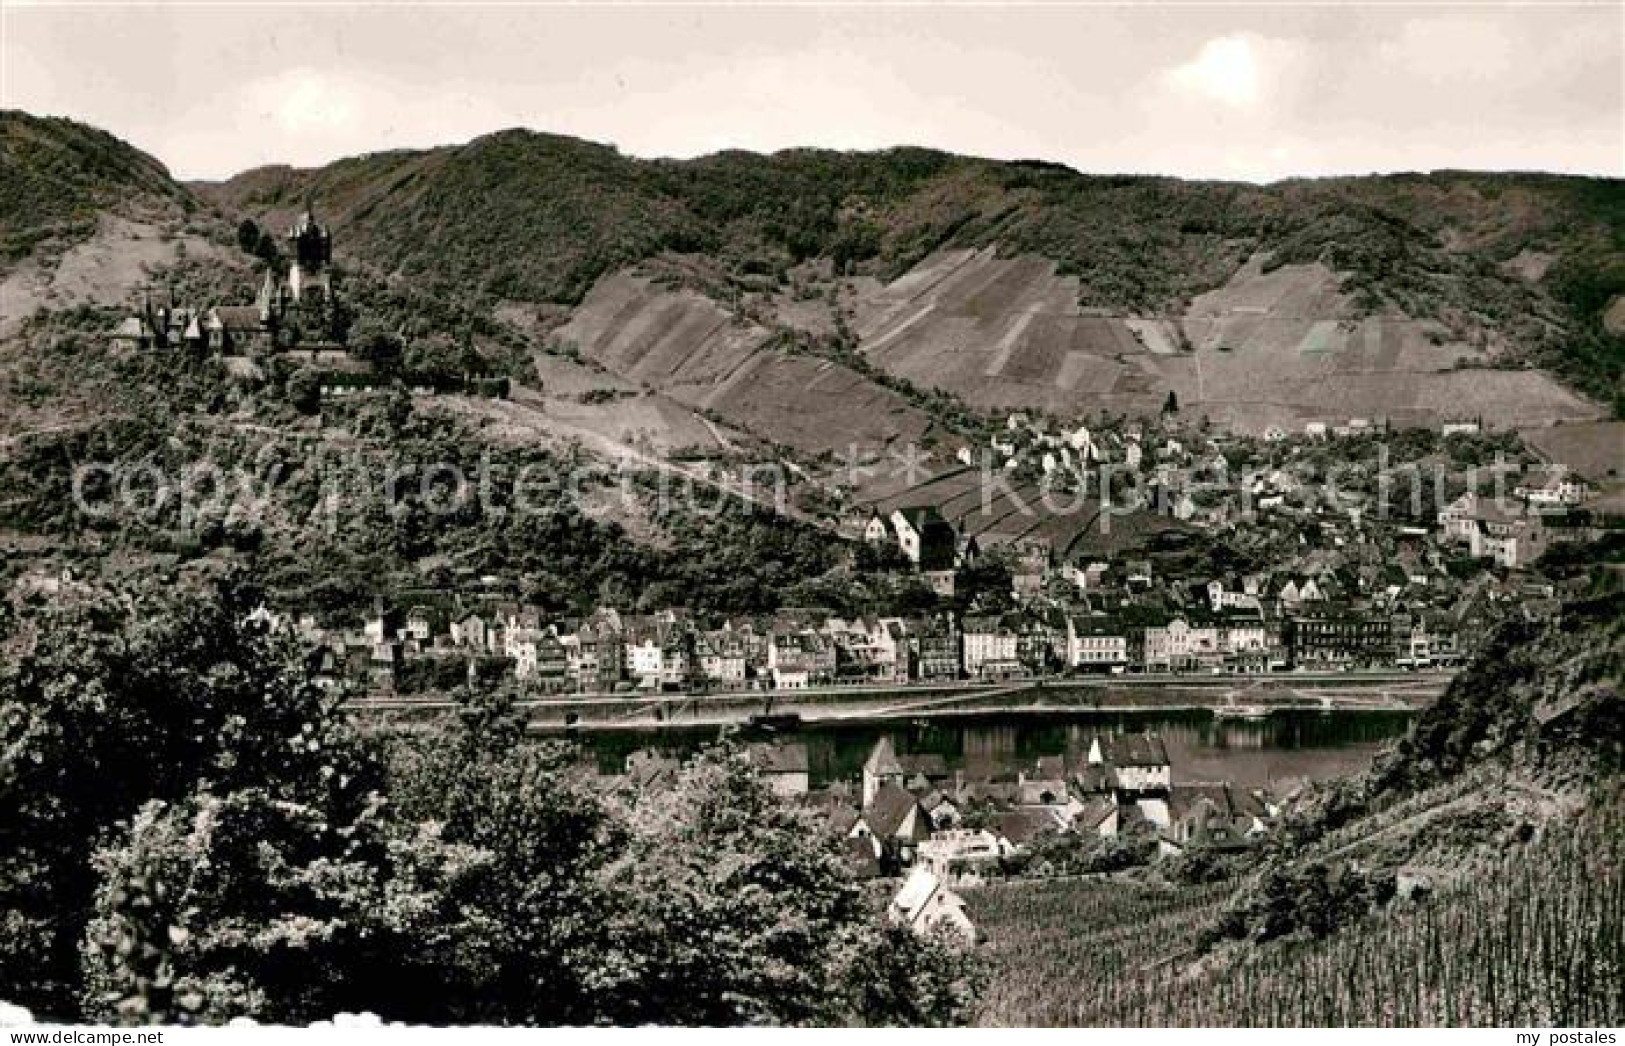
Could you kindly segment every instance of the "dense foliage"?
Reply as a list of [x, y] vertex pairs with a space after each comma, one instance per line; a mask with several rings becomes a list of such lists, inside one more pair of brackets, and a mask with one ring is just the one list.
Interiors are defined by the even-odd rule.
[[[345, 731], [329, 700], [309, 685], [286, 646], [242, 622], [256, 600], [251, 590], [232, 588], [207, 599], [178, 599], [152, 587], [73, 599], [51, 610], [39, 608], [18, 623], [29, 650], [0, 666], [0, 891], [5, 894], [7, 932], [0, 935], [0, 981], [31, 988], [25, 1001], [49, 1012], [71, 1012], [80, 946], [97, 880], [89, 858], [105, 833], [148, 803], [189, 802], [196, 792], [223, 795], [257, 789], [268, 803], [294, 803], [325, 810], [352, 810], [377, 779], [344, 740]], [[156, 806], [140, 823], [156, 822]]]
[[[17, 533], [50, 535], [65, 555], [95, 569], [112, 554], [182, 566], [227, 557], [253, 568], [276, 602], [343, 622], [377, 596], [425, 586], [447, 589], [474, 586], [482, 576], [502, 576], [517, 596], [558, 612], [586, 610], [607, 601], [629, 609], [685, 605], [708, 614], [769, 612], [791, 598], [864, 595], [837, 584], [822, 592], [804, 588], [845, 564], [849, 549], [829, 533], [704, 489], [689, 490], [645, 473], [621, 474], [579, 452], [492, 442], [454, 411], [418, 406], [403, 390], [301, 418], [298, 369], [269, 365], [259, 377], [235, 378], [217, 361], [115, 353], [87, 330], [107, 320], [100, 309], [45, 313], [26, 331], [27, 345], [0, 381], [0, 400], [42, 404], [72, 423], [41, 426], [14, 444], [0, 462], [0, 524]], [[621, 514], [647, 518], [658, 541], [637, 540], [615, 521]]]
[[[1479, 760], [1513, 753], [1537, 759], [1555, 747], [1564, 766], [1589, 768], [1594, 759], [1604, 773], [1617, 772], [1625, 742], [1625, 714], [1617, 687], [1625, 664], [1625, 594], [1613, 592], [1567, 603], [1559, 620], [1540, 627], [1515, 620], [1503, 627], [1464, 673], [1456, 678], [1440, 699], [1421, 713], [1410, 732], [1371, 772], [1368, 790], [1372, 795], [1407, 792], [1449, 779]], [[1537, 720], [1537, 711], [1570, 705], [1562, 720], [1545, 726]]]
[[10, 641], [22, 653], [0, 673], [0, 890], [7, 911], [0, 966], [8, 997], [43, 1016], [124, 1022], [215, 1023], [238, 1017], [298, 1024], [361, 1008], [388, 1019], [435, 1023], [956, 1023], [965, 1020], [978, 982], [975, 960], [945, 944], [889, 931], [846, 874], [831, 840], [771, 795], [739, 751], [726, 745], [692, 759], [667, 795], [615, 791], [586, 772], [569, 749], [525, 744], [521, 719], [501, 697], [469, 697], [461, 719], [430, 734], [357, 736], [335, 704], [307, 679], [298, 651], [249, 617], [255, 593], [228, 583], [203, 594], [78, 588], [51, 607], [28, 607]]

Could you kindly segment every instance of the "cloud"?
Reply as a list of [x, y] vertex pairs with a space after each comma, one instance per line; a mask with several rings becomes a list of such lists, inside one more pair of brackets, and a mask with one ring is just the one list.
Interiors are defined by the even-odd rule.
[[418, 148], [465, 141], [484, 133], [526, 122], [498, 100], [481, 96], [477, 88], [447, 79], [433, 84], [415, 83], [376, 73], [298, 66], [244, 81], [238, 87], [198, 99], [182, 119], [162, 120], [150, 142], [182, 177], [223, 177], [256, 164], [283, 163], [299, 166], [320, 165], [354, 153], [396, 148]]
[[1251, 108], [1259, 102], [1262, 91], [1262, 75], [1253, 37], [1249, 35], [1229, 35], [1207, 40], [1193, 59], [1169, 71], [1166, 78], [1169, 85], [1182, 94], [1214, 100], [1235, 108]]
[[362, 125], [373, 109], [368, 91], [356, 82], [344, 82], [314, 69], [298, 68], [249, 86], [254, 110], [269, 116], [285, 133], [296, 134], [341, 132]]
[[[923, 18], [915, 11], [831, 8], [705, 9], [416, 7], [409, 13], [356, 4], [343, 8], [230, 7], [189, 9], [183, 19], [159, 8], [8, 7], [0, 47], [0, 91], [6, 106], [75, 117], [108, 129], [160, 157], [181, 177], [222, 177], [261, 163], [312, 165], [363, 152], [454, 143], [503, 127], [526, 126], [611, 142], [636, 155], [685, 156], [733, 145], [766, 150], [791, 145], [861, 148], [907, 143], [989, 155], [1052, 158], [1086, 170], [1252, 178], [1451, 166], [1622, 173], [1619, 10], [1519, 8], [1466, 11], [1294, 8], [953, 10]], [[152, 63], [152, 54], [185, 54], [187, 61]]]

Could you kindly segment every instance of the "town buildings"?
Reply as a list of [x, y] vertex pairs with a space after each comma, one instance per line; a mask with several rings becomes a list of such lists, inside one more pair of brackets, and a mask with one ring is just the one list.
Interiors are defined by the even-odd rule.
[[968, 617], [963, 624], [961, 666], [966, 677], [974, 679], [1008, 679], [1024, 670], [1017, 654], [1018, 634], [1000, 619], [989, 617]]
[[[1487, 558], [1508, 569], [1524, 568], [1540, 557], [1551, 543], [1548, 529], [1541, 515], [1516, 503], [1497, 502], [1469, 491], [1441, 510], [1438, 519], [1442, 540], [1466, 545], [1470, 555], [1476, 558]], [[1527, 493], [1531, 488], [1544, 492], [1548, 487], [1517, 488]], [[1543, 507], [1552, 507], [1560, 502], [1547, 502]]]
[[888, 918], [895, 924], [905, 926], [917, 934], [928, 935], [943, 929], [958, 934], [968, 945], [976, 942], [976, 927], [967, 913], [964, 900], [944, 884], [943, 880], [924, 866], [913, 870], [888, 907]]
[[[1215, 513], [1209, 491], [1188, 484], [1236, 451], [1237, 442], [1169, 422], [1056, 433], [1019, 417], [996, 435], [1006, 463], [1050, 455], [1060, 464], [1048, 474], [1067, 478], [1082, 456], [1128, 468], [1131, 448], [1142, 448], [1142, 474], [1173, 491], [1198, 494], [1200, 514], [1110, 551], [1056, 539], [1042, 518], [981, 526], [960, 510], [908, 505], [874, 512], [857, 528], [867, 540], [896, 547], [897, 557], [867, 557], [878, 577], [851, 576], [854, 591], [873, 601], [853, 615], [806, 607], [759, 617], [696, 616], [679, 607], [637, 616], [611, 606], [578, 616], [505, 605], [486, 591], [423, 593], [378, 607], [355, 636], [346, 628], [322, 630], [329, 684], [354, 689], [378, 685], [416, 693], [472, 677], [541, 692], [676, 693], [941, 685], [1106, 674], [1258, 675], [1282, 672], [1450, 666], [1467, 656], [1500, 619], [1554, 598], [1538, 567], [1549, 548], [1588, 532], [1587, 485], [1561, 466], [1499, 467], [1495, 475], [1519, 477], [1515, 496], [1497, 498], [1469, 489], [1437, 509], [1432, 528], [1419, 513], [1385, 520], [1366, 491], [1338, 490], [1291, 466], [1293, 457], [1328, 447], [1291, 436], [1245, 448], [1263, 463], [1234, 489], [1283, 499], [1270, 509]], [[914, 583], [936, 572], [950, 579], [930, 596]], [[1210, 545], [1236, 561], [1204, 560]], [[989, 592], [989, 579], [1003, 579], [1008, 588]]]

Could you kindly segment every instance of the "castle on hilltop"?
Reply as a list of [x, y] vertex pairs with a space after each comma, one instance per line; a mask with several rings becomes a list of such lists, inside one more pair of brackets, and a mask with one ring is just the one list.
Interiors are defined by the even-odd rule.
[[179, 305], [171, 299], [156, 304], [149, 292], [140, 312], [126, 318], [112, 334], [113, 341], [138, 348], [190, 348], [230, 355], [266, 353], [288, 348], [321, 349], [340, 339], [338, 303], [333, 291], [332, 258], [333, 239], [330, 228], [318, 222], [309, 202], [285, 235], [287, 258], [285, 274], [276, 263], [269, 266], [253, 305]]

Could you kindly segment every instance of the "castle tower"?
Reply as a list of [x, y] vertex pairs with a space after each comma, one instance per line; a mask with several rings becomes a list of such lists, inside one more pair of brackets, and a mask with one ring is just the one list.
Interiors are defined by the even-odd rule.
[[310, 204], [307, 202], [306, 210], [289, 230], [288, 237], [291, 262], [288, 280], [289, 290], [294, 301], [299, 302], [310, 289], [318, 287], [325, 298], [331, 298], [330, 272], [332, 255], [331, 231], [317, 222]]

